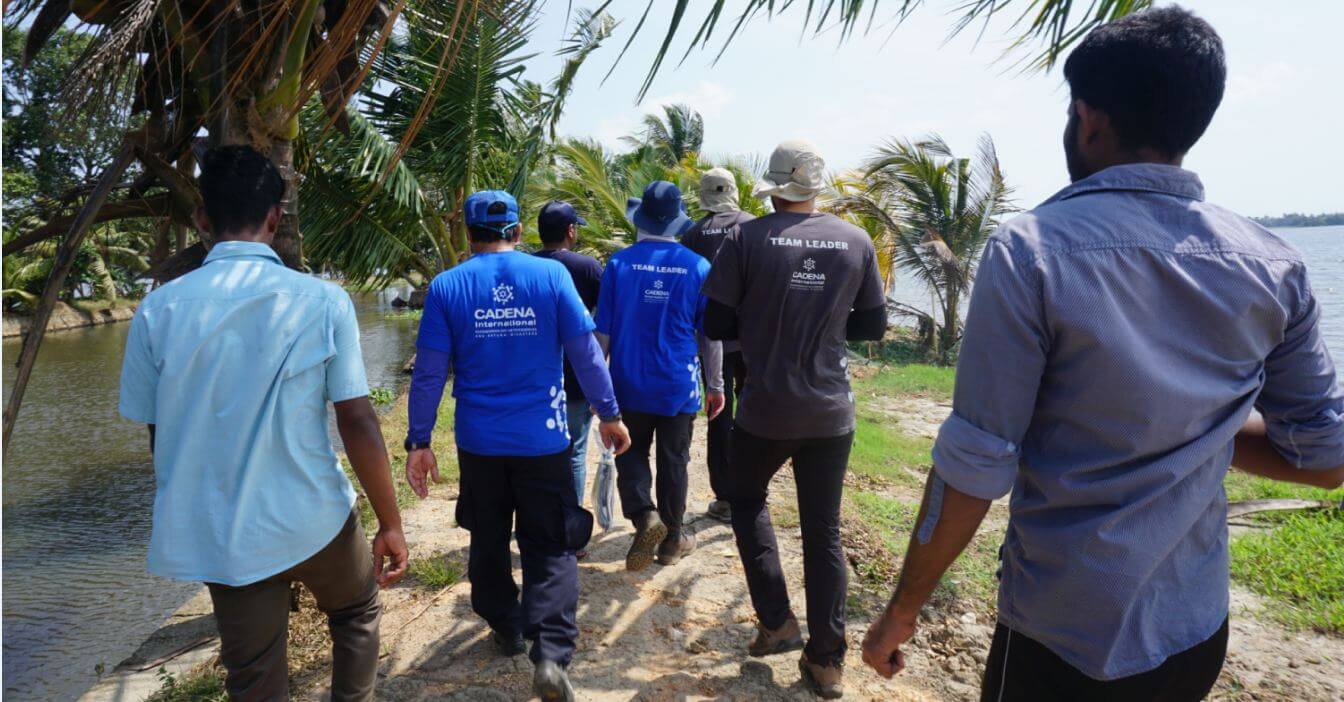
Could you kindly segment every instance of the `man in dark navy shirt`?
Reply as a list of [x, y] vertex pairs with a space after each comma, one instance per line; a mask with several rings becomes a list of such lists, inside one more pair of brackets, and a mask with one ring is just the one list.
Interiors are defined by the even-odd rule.
[[[542, 208], [538, 217], [538, 232], [544, 248], [533, 255], [554, 260], [562, 264], [570, 275], [585, 307], [591, 312], [596, 309], [603, 269], [601, 264], [592, 257], [574, 252], [571, 248], [577, 243], [578, 227], [588, 224], [569, 203], [562, 201], [551, 201]], [[567, 358], [564, 364], [564, 387], [566, 398], [568, 428], [571, 441], [571, 463], [575, 488], [579, 504], [583, 504], [586, 473], [586, 452], [592, 417], [589, 404], [578, 382], [571, 365]]]

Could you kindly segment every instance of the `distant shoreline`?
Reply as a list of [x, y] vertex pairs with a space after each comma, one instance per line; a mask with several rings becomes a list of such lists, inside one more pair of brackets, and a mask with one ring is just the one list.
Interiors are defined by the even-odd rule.
[[1296, 227], [1300, 228], [1324, 226], [1337, 226], [1344, 225], [1344, 212], [1338, 213], [1326, 213], [1309, 215], [1297, 213], [1290, 213], [1278, 216], [1254, 217], [1253, 220], [1266, 227]]

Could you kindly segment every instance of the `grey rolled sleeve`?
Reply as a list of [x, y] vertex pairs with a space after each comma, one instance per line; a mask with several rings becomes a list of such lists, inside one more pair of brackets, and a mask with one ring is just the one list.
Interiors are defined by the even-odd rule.
[[1266, 359], [1264, 384], [1256, 403], [1257, 410], [1264, 416], [1269, 440], [1283, 457], [1300, 469], [1330, 469], [1344, 464], [1344, 394], [1339, 385], [1336, 369], [1319, 329], [1320, 309], [1308, 283], [1304, 269], [1300, 268], [1295, 272], [1293, 288], [1299, 292], [1297, 311], [1285, 330], [1283, 339]]
[[941, 479], [958, 491], [983, 499], [995, 499], [1010, 492], [1016, 479], [1021, 456], [1020, 443], [1030, 425], [1048, 348], [1041, 303], [1039, 272], [1031, 262], [1017, 261], [1004, 243], [995, 237], [989, 243], [981, 261], [968, 313], [957, 372], [953, 414], [943, 423], [933, 449], [934, 468]]

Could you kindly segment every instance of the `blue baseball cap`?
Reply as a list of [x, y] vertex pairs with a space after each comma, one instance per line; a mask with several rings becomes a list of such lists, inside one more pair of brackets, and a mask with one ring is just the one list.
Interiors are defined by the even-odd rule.
[[627, 202], [627, 218], [641, 230], [651, 235], [678, 238], [695, 224], [686, 214], [681, 192], [675, 184], [667, 181], [655, 181], [647, 186], [641, 198], [629, 198]]
[[481, 226], [501, 232], [520, 223], [518, 203], [508, 191], [496, 190], [486, 190], [473, 193], [466, 199], [463, 208], [466, 226]]
[[541, 212], [537, 213], [537, 230], [543, 233], [550, 232], [558, 232], [572, 224], [587, 226], [589, 221], [579, 216], [574, 206], [563, 200], [552, 200], [541, 207]]

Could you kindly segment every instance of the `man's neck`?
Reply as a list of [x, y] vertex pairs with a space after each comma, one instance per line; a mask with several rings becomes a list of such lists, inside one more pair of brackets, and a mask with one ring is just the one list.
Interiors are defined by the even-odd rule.
[[257, 243], [271, 245], [274, 238], [274, 234], [270, 232], [260, 231], [243, 231], [241, 232], [233, 232], [215, 236], [215, 243], [234, 242]]
[[565, 251], [571, 249], [567, 242], [543, 242], [543, 250], [550, 251]]
[[1119, 153], [1105, 159], [1093, 169], [1090, 175], [1114, 166], [1142, 164], [1155, 164], [1182, 167], [1184, 154], [1180, 154], [1174, 157], [1169, 156], [1156, 150], [1148, 148], [1142, 148], [1136, 151]]
[[773, 203], [774, 207], [777, 212], [785, 212], [806, 214], [810, 214], [816, 211], [815, 198], [813, 199], [801, 202], [795, 202], [776, 197]]
[[472, 247], [473, 253], [479, 254], [486, 253], [493, 253], [513, 251], [516, 246], [516, 242], [512, 240], [499, 240], [490, 242], [473, 242]]

